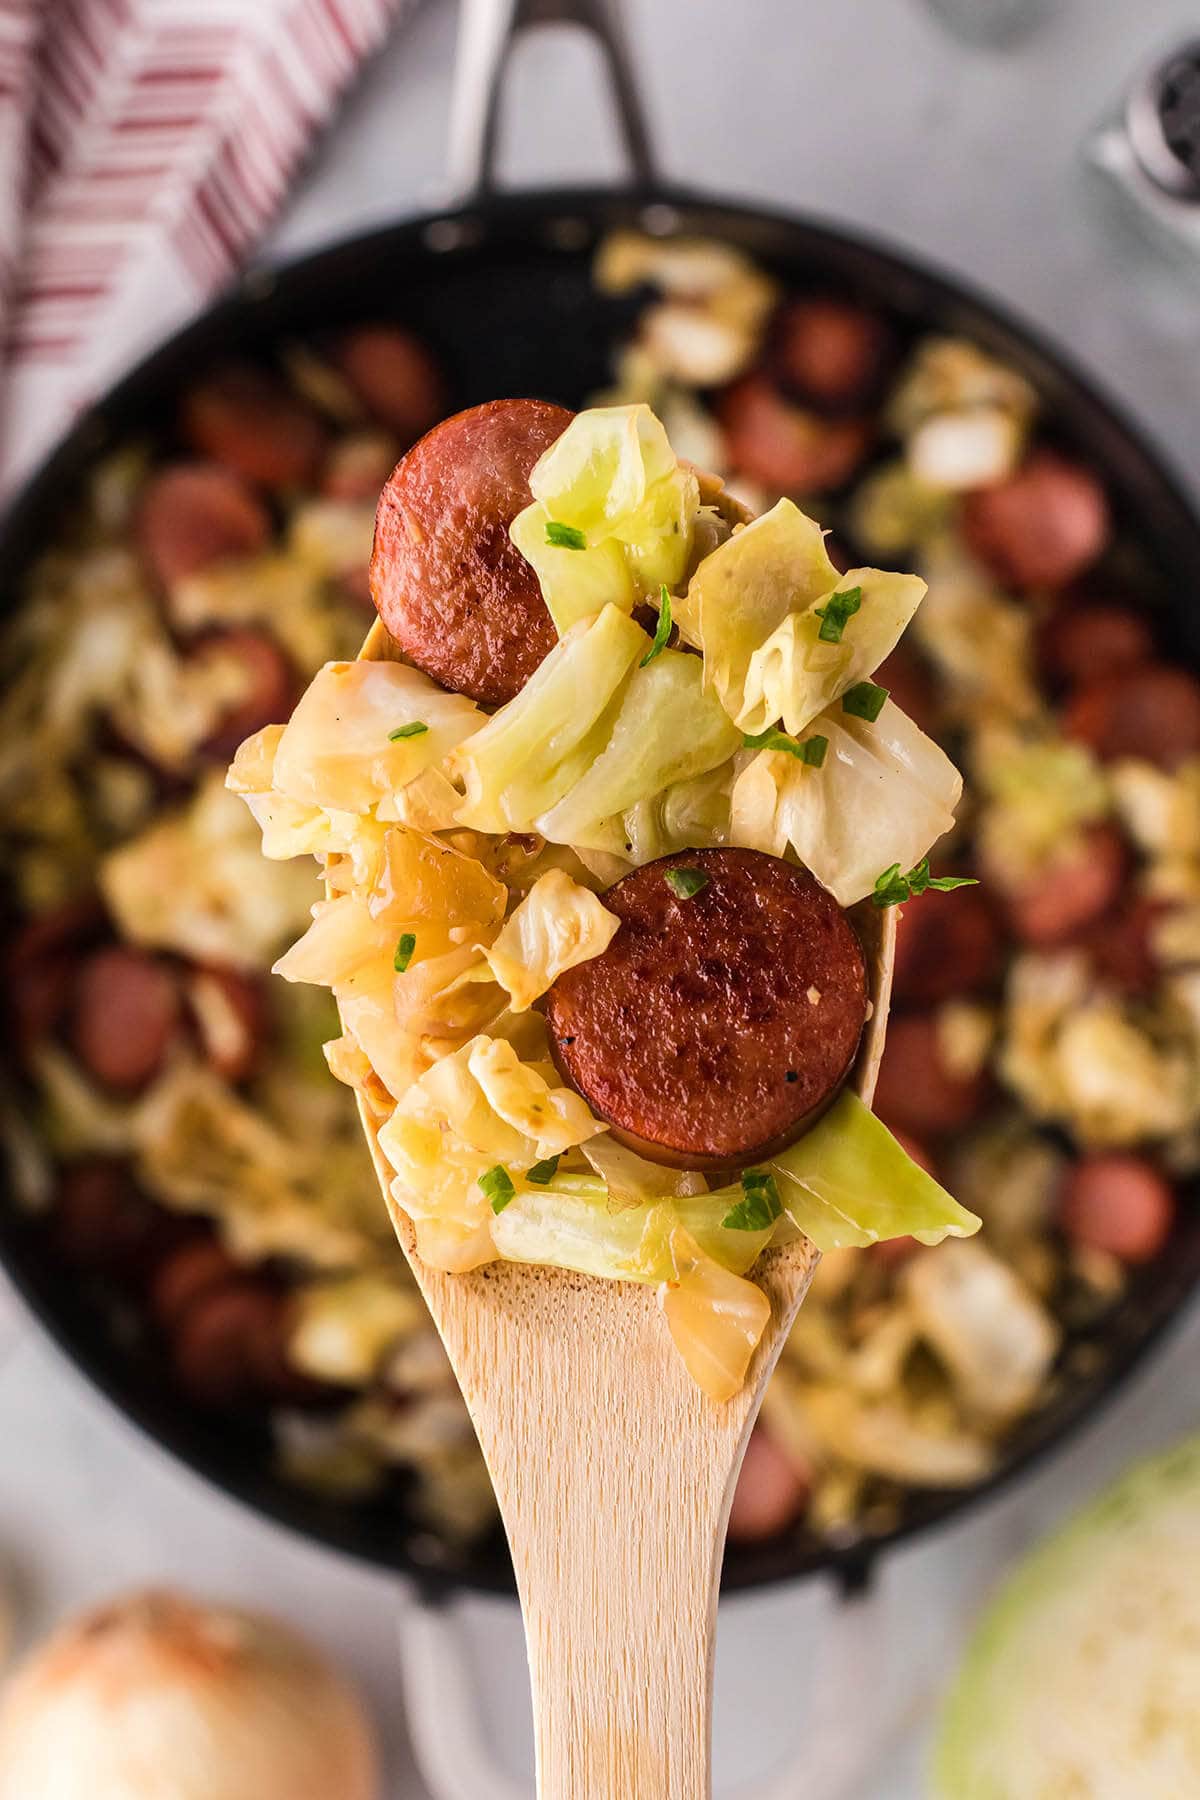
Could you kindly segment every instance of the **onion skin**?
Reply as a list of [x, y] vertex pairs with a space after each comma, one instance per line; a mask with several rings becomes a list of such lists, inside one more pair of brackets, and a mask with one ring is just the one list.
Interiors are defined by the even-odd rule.
[[148, 1590], [108, 1602], [63, 1626], [22, 1665], [7, 1688], [0, 1710], [0, 1800], [333, 1800], [381, 1800], [382, 1783], [372, 1730], [358, 1696], [315, 1650], [288, 1628], [265, 1617], [205, 1604], [168, 1590]]

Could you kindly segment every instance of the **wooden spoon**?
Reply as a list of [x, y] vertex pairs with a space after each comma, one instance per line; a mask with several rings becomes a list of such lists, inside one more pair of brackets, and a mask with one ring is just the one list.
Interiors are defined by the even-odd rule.
[[[710, 1793], [711, 1708], [718, 1587], [727, 1522], [736, 1479], [761, 1398], [820, 1255], [806, 1239], [765, 1253], [753, 1271], [773, 1310], [740, 1394], [717, 1406], [694, 1385], [674, 1348], [653, 1287], [501, 1261], [458, 1276], [431, 1269], [416, 1256], [412, 1223], [390, 1194], [392, 1174], [378, 1143], [379, 1122], [360, 1101], [364, 1130], [392, 1221], [460, 1384], [487, 1462], [512, 1554], [524, 1620], [531, 1675], [539, 1800], [706, 1800]], [[852, 913], [867, 953], [872, 1010], [853, 1078], [858, 1093], [869, 1104], [883, 1047], [895, 940], [895, 913], [864, 902]], [[370, 660], [404, 660], [379, 623], [361, 651]]]

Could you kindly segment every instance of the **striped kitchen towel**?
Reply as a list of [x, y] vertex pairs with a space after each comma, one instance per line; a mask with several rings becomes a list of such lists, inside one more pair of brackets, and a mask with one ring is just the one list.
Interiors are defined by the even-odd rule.
[[135, 356], [182, 321], [231, 276], [273, 218], [306, 151], [361, 65], [414, 0], [0, 0], [0, 494], [6, 495], [45, 453], [73, 416]]

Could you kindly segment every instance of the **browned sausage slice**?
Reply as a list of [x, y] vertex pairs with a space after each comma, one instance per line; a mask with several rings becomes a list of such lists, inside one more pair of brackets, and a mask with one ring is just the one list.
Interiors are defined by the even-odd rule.
[[1071, 688], [1114, 675], [1154, 660], [1153, 636], [1148, 621], [1131, 608], [1114, 603], [1099, 602], [1078, 604], [1068, 600], [1049, 618], [1039, 635], [1038, 648], [1042, 666], [1051, 678]]
[[776, 358], [782, 377], [805, 399], [820, 407], [841, 408], [859, 406], [869, 397], [881, 373], [889, 350], [890, 334], [881, 317], [858, 305], [822, 297], [794, 300], [784, 309], [777, 323]]
[[[728, 1168], [751, 1163], [795, 1139], [831, 1101], [852, 1067], [866, 1013], [867, 993], [864, 952], [844, 912], [809, 872], [757, 851], [731, 848], [680, 853], [649, 863], [625, 876], [604, 895], [604, 904], [622, 923], [605, 952], [558, 977], [545, 1002], [552, 1053], [563, 1075], [622, 1139], [656, 1160], [688, 1167]], [[667, 877], [688, 879], [686, 871], [705, 880], [697, 892], [682, 898]]]
[[762, 1425], [756, 1425], [749, 1440], [732, 1501], [728, 1530], [731, 1541], [747, 1543], [759, 1542], [778, 1535], [794, 1523], [802, 1511], [811, 1488], [811, 1476], [786, 1455]]
[[1077, 846], [1044, 868], [1024, 886], [1002, 893], [1007, 918], [1016, 936], [1032, 947], [1046, 947], [1065, 943], [1075, 939], [1114, 905], [1124, 883], [1129, 860], [1121, 835], [1110, 825], [1102, 824], [1086, 830]]
[[375, 418], [397, 432], [406, 445], [431, 428], [445, 412], [445, 392], [441, 374], [429, 350], [411, 333], [394, 325], [366, 325], [344, 335], [335, 346], [334, 360], [366, 408]]
[[263, 548], [271, 535], [271, 518], [252, 490], [237, 475], [215, 463], [196, 463], [168, 466], [150, 478], [139, 503], [133, 530], [140, 552], [156, 581], [165, 588], [224, 559], [252, 556]]
[[210, 632], [195, 642], [189, 653], [189, 660], [202, 664], [209, 659], [235, 663], [243, 688], [243, 697], [230, 705], [203, 747], [206, 755], [228, 762], [244, 739], [268, 724], [285, 722], [296, 700], [296, 681], [289, 661], [277, 641], [265, 632], [245, 627]]
[[1077, 1244], [1107, 1252], [1130, 1264], [1149, 1261], [1162, 1249], [1170, 1233], [1176, 1210], [1175, 1190], [1161, 1171], [1145, 1158], [1130, 1154], [1110, 1153], [1086, 1157], [1072, 1166], [1065, 1179], [1060, 1204], [1060, 1223], [1065, 1234]]
[[187, 983], [187, 993], [202, 1045], [211, 1064], [226, 1081], [237, 1082], [246, 1079], [259, 1065], [270, 1021], [265, 981], [229, 967], [207, 966], [196, 970]]
[[530, 502], [529, 477], [536, 462], [565, 429], [573, 416], [561, 407], [532, 399], [492, 402], [455, 415], [426, 435], [402, 458], [383, 491], [377, 514], [370, 578], [375, 604], [388, 632], [414, 662], [446, 687], [486, 704], [501, 704], [515, 697], [558, 640], [535, 573], [509, 538], [510, 521]]
[[730, 462], [736, 470], [772, 490], [797, 495], [820, 493], [842, 487], [857, 469], [870, 446], [871, 424], [863, 419], [828, 419], [793, 405], [761, 374], [751, 373], [725, 392], [719, 404], [718, 413]]
[[1102, 759], [1141, 758], [1169, 771], [1190, 757], [1200, 754], [1200, 682], [1185, 670], [1160, 663], [1149, 664], [1100, 679], [1078, 689], [1063, 709], [1063, 728], [1066, 735], [1090, 746]]
[[968, 546], [1005, 582], [1022, 589], [1065, 587], [1085, 572], [1106, 548], [1111, 531], [1107, 497], [1099, 480], [1086, 468], [1051, 451], [1035, 451], [1009, 480], [969, 494], [963, 503], [962, 526]]
[[989, 903], [978, 889], [969, 888], [949, 894], [930, 890], [905, 907], [898, 922], [893, 985], [894, 997], [901, 1002], [932, 1004], [987, 987], [999, 974], [1002, 955], [1001, 937]]
[[[887, 690], [893, 702], [926, 733], [936, 735], [938, 708], [933, 679], [927, 667], [907, 645], [900, 643], [879, 666], [872, 679]], [[849, 564], [844, 562], [839, 568], [843, 574]], [[826, 549], [831, 548], [827, 538]]]
[[181, 431], [191, 446], [250, 483], [272, 489], [310, 486], [314, 482], [324, 453], [327, 435], [316, 413], [278, 378], [251, 364], [231, 363], [214, 371], [184, 396], [181, 412]]
[[1169, 909], [1169, 902], [1149, 896], [1136, 894], [1126, 898], [1111, 912], [1089, 929], [1083, 940], [1099, 980], [1128, 994], [1149, 996], [1153, 989], [1161, 967], [1153, 945], [1154, 927]]
[[261, 1390], [267, 1355], [265, 1346], [275, 1340], [282, 1328], [284, 1298], [271, 1286], [255, 1276], [245, 1275], [199, 1292], [176, 1325], [173, 1344], [173, 1362], [178, 1379], [192, 1399], [204, 1407], [221, 1408], [249, 1401]]
[[173, 1330], [200, 1296], [239, 1277], [239, 1267], [219, 1241], [208, 1233], [180, 1244], [166, 1256], [154, 1274], [149, 1291], [150, 1310], [163, 1330]]
[[119, 1160], [96, 1158], [70, 1164], [62, 1170], [50, 1218], [50, 1240], [55, 1252], [71, 1266], [124, 1279], [140, 1274], [154, 1226], [156, 1209], [138, 1190], [129, 1167]]
[[934, 1013], [915, 1013], [893, 1017], [890, 1022], [873, 1105], [876, 1112], [892, 1130], [918, 1138], [935, 1137], [966, 1125], [980, 1110], [988, 1094], [986, 1073], [962, 1076], [947, 1066], [937, 1019]]
[[180, 1001], [176, 978], [171, 969], [146, 952], [127, 945], [115, 945], [93, 952], [80, 969], [72, 1023], [72, 1039], [79, 1056], [92, 1074], [107, 1085], [125, 1093], [140, 1090], [158, 1073], [180, 1022]]

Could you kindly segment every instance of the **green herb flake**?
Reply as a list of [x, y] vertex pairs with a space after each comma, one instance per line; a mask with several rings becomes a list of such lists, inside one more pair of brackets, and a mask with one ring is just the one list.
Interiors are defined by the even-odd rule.
[[862, 586], [855, 587], [833, 593], [824, 606], [816, 608], [816, 616], [822, 620], [818, 635], [819, 641], [835, 644], [842, 643], [844, 629], [849, 619], [860, 609], [862, 602]]
[[478, 1185], [490, 1202], [493, 1213], [499, 1215], [514, 1198], [515, 1190], [514, 1184], [506, 1168], [501, 1164], [497, 1164], [478, 1178]]
[[828, 737], [816, 734], [802, 741], [781, 730], [772, 728], [758, 734], [743, 734], [743, 748], [764, 749], [789, 754], [807, 765], [819, 768], [823, 765], [828, 747]]
[[871, 722], [877, 720], [890, 691], [869, 681], [863, 681], [850, 687], [842, 694], [842, 711]]
[[978, 879], [946, 876], [936, 877], [930, 873], [929, 860], [926, 856], [906, 874], [902, 874], [899, 863], [894, 864], [877, 878], [872, 896], [874, 904], [880, 908], [903, 903], [927, 891], [949, 892], [964, 886], [978, 885]]
[[404, 973], [409, 967], [416, 945], [416, 938], [414, 933], [403, 933], [397, 943], [392, 964], [396, 973]]
[[426, 723], [419, 721], [414, 721], [396, 728], [388, 733], [388, 741], [393, 742], [417, 737], [428, 732], [429, 728]]
[[543, 1186], [548, 1184], [555, 1176], [561, 1159], [560, 1155], [554, 1155], [531, 1166], [525, 1173], [525, 1180], [536, 1185]]
[[653, 642], [639, 664], [642, 669], [655, 659], [666, 646], [672, 627], [672, 616], [670, 596], [666, 584], [661, 584], [659, 615]]
[[665, 872], [664, 878], [675, 894], [681, 899], [689, 899], [703, 890], [709, 883], [709, 876], [698, 868], [673, 868]]
[[558, 521], [552, 520], [547, 522], [545, 534], [547, 544], [553, 547], [574, 550], [585, 550], [588, 546], [583, 530]]
[[767, 1170], [752, 1168], [743, 1172], [741, 1179], [743, 1198], [726, 1213], [721, 1222], [726, 1229], [746, 1231], [767, 1230], [782, 1213], [782, 1205], [774, 1176]]

